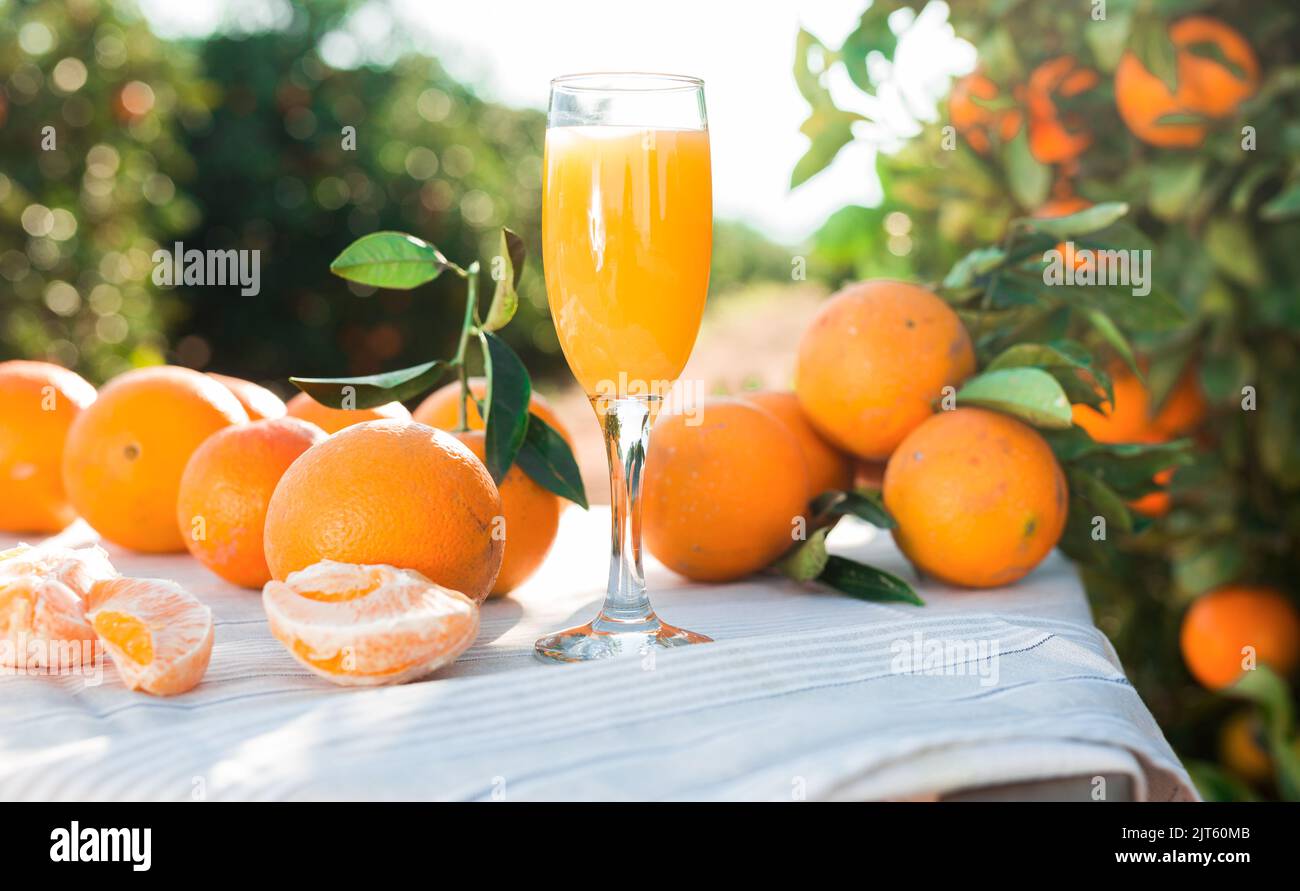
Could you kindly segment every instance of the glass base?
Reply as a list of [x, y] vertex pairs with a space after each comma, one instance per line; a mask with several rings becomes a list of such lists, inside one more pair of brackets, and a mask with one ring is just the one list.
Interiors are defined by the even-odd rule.
[[602, 613], [593, 622], [560, 631], [537, 640], [534, 647], [535, 656], [544, 661], [577, 662], [643, 654], [651, 649], [665, 649], [712, 641], [710, 637], [663, 623], [653, 612], [645, 621], [634, 622], [614, 621]]

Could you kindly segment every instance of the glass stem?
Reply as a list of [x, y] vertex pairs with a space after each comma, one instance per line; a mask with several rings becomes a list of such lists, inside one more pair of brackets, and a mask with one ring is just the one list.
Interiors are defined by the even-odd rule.
[[651, 398], [617, 398], [595, 397], [592, 404], [603, 424], [610, 477], [611, 499], [611, 553], [607, 593], [601, 613], [593, 625], [652, 625], [658, 623], [645, 589], [641, 547], [641, 486], [652, 412]]

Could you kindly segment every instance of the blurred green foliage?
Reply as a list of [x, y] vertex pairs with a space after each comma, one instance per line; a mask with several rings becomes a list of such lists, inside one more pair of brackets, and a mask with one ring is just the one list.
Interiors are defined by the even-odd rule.
[[[1211, 0], [1111, 0], [1094, 19], [1098, 5], [991, 0], [953, 5], [951, 24], [977, 51], [978, 69], [998, 91], [975, 105], [991, 116], [1019, 108], [1022, 121], [1034, 121], [1033, 73], [1063, 53], [1099, 74], [1095, 87], [1056, 106], [1061, 115], [1076, 111], [1091, 143], [1075, 160], [1041, 159], [1029, 143], [1029, 126], [979, 152], [951, 126], [946, 108], [934, 117], [920, 113], [903, 147], [877, 156], [886, 198], [880, 209], [848, 208], [830, 219], [815, 240], [818, 254], [857, 276], [899, 274], [889, 249], [889, 217], [910, 237], [908, 259], [919, 278], [941, 283], [976, 335], [981, 366], [1015, 345], [1079, 339], [1089, 355], [1139, 354], [1148, 361], [1145, 380], [1155, 407], [1161, 406], [1182, 373], [1189, 369], [1209, 407], [1195, 430], [1190, 462], [1173, 473], [1169, 512], [1153, 520], [1132, 519], [1132, 530], [1086, 545], [1068, 534], [1062, 545], [1079, 564], [1101, 627], [1113, 640], [1133, 681], [1209, 797], [1295, 794], [1299, 778], [1283, 771], [1253, 790], [1234, 770], [1219, 737], [1243, 705], [1195, 685], [1181, 661], [1178, 629], [1189, 602], [1214, 587], [1233, 582], [1269, 583], [1300, 602], [1300, 416], [1300, 302], [1294, 287], [1300, 275], [1300, 137], [1300, 15], [1285, 0], [1263, 0], [1250, 8]], [[1116, 111], [1113, 74], [1123, 52], [1130, 51], [1151, 71], [1173, 73], [1169, 25], [1188, 13], [1214, 16], [1240, 31], [1258, 56], [1263, 77], [1254, 97], [1210, 126], [1204, 143], [1189, 149], [1158, 148], [1136, 139]], [[794, 173], [794, 183], [815, 175], [853, 138], [824, 86], [827, 71], [838, 66], [872, 99], [888, 94], [889, 62], [926, 1], [876, 0], [840, 48], [801, 34], [794, 74], [811, 106], [808, 154]], [[1044, 289], [1034, 260], [1055, 243], [1028, 218], [1050, 199], [1128, 203], [1127, 218], [1088, 236], [1100, 245], [1152, 251], [1155, 284], [1146, 298], [1110, 288]], [[1124, 508], [1105, 475], [1080, 478], [1072, 474], [1071, 524]], [[1295, 767], [1293, 709], [1274, 706], [1289, 723], [1267, 737], [1275, 763]], [[1052, 439], [1059, 455], [1086, 444], [1088, 437], [1068, 430], [1072, 440]], [[1279, 682], [1269, 696], [1294, 699], [1295, 692]], [[1070, 367], [1033, 361], [1051, 372]]]
[[[431, 59], [397, 41], [392, 60], [340, 70], [323, 62], [319, 47], [359, 5], [345, 0], [294, 4], [291, 23], [272, 31], [224, 31], [193, 41], [161, 41], [125, 0], [0, 0], [0, 288], [0, 357], [49, 358], [100, 382], [131, 365], [166, 361], [253, 378], [285, 393], [288, 375], [365, 375], [448, 353], [460, 327], [458, 283], [447, 278], [410, 293], [348, 285], [329, 275], [329, 261], [357, 236], [383, 229], [407, 230], [435, 244], [454, 261], [493, 254], [500, 225], [519, 231], [532, 258], [540, 257], [541, 161], [545, 114], [486, 102]], [[152, 254], [179, 241], [188, 250], [260, 250], [260, 294], [242, 297], [237, 287], [155, 287]], [[711, 293], [725, 294], [755, 280], [790, 280], [789, 253], [742, 223], [718, 222]], [[538, 377], [567, 375], [548, 311], [539, 260], [525, 266], [519, 313], [504, 335]], [[38, 151], [42, 126], [56, 127], [57, 151]]]
[[182, 311], [178, 296], [155, 291], [148, 280], [157, 243], [191, 230], [197, 218], [196, 206], [179, 191], [176, 183], [194, 171], [176, 124], [179, 117], [198, 110], [193, 67], [155, 38], [143, 21], [125, 9], [83, 0], [31, 3], [0, 2], [0, 267], [0, 357], [49, 358], [100, 380], [131, 365], [159, 362], [167, 351], [166, 330]]

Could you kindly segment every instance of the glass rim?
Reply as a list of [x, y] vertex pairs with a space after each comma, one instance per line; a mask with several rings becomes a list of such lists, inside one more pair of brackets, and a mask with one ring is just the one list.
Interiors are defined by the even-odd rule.
[[[578, 92], [630, 92], [649, 93], [704, 88], [703, 78], [687, 75], [656, 72], [632, 71], [594, 71], [560, 75], [549, 81], [552, 89], [563, 89]], [[650, 82], [646, 85], [635, 85], [635, 81]]]

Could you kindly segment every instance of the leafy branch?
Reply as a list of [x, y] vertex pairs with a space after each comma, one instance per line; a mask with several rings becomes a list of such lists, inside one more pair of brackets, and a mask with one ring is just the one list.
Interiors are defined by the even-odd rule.
[[499, 253], [492, 260], [491, 276], [495, 284], [486, 317], [480, 316], [478, 294], [481, 269], [477, 259], [464, 268], [445, 257], [436, 247], [408, 233], [390, 231], [374, 232], [353, 242], [334, 259], [329, 269], [339, 277], [373, 287], [409, 290], [432, 281], [447, 271], [465, 282], [465, 308], [455, 356], [401, 369], [360, 377], [318, 378], [291, 377], [290, 381], [321, 404], [340, 409], [363, 409], [412, 398], [439, 384], [448, 373], [456, 373], [460, 385], [459, 432], [468, 429], [468, 407], [471, 396], [467, 367], [472, 343], [478, 345], [488, 387], [480, 411], [485, 419], [485, 463], [494, 480], [500, 485], [511, 466], [517, 465], [540, 486], [585, 508], [587, 501], [577, 463], [566, 441], [545, 420], [529, 410], [533, 385], [524, 364], [506, 342], [495, 334], [513, 318], [518, 307], [518, 287], [526, 257], [523, 240], [508, 228], [501, 228]]

